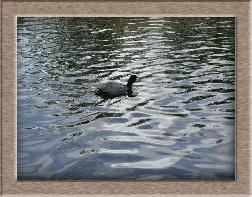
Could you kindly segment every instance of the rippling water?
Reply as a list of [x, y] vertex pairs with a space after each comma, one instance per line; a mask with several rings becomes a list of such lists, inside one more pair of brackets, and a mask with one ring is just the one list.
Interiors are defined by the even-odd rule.
[[[19, 17], [17, 21], [17, 179], [69, 179], [73, 180], [84, 179], [206, 179], [234, 179], [235, 175], [235, 72], [235, 23], [234, 18], [120, 18], [73, 18], [69, 17], [57, 18]], [[94, 94], [98, 84], [110, 81], [126, 82], [131, 74], [136, 74], [138, 79], [134, 86], [135, 97], [124, 96], [106, 100]]]

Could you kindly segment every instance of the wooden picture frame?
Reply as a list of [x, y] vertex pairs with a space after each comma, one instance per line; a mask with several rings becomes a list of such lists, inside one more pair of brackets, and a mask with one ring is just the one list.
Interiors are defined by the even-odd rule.
[[[191, 195], [198, 194], [204, 195], [211, 194], [220, 195], [233, 194], [233, 196], [248, 196], [250, 192], [250, 170], [249, 166], [251, 141], [249, 132], [250, 120], [249, 109], [250, 105], [249, 98], [249, 69], [249, 1], [185, 1], [161, 1], [157, 2], [147, 1], [139, 1], [135, 2], [131, 1], [82, 1], [72, 2], [60, 1], [56, 2], [40, 1], [20, 1], [10, 0], [2, 2], [2, 39], [1, 56], [2, 60], [1, 79], [2, 91], [1, 120], [2, 124], [1, 143], [1, 193], [4, 195], [16, 195], [25, 196], [28, 194], [36, 195], [43, 194], [48, 194], [89, 195], [93, 194], [101, 196], [114, 195], [127, 195], [144, 196], [148, 195], [155, 196], [179, 196], [185, 194]], [[68, 15], [81, 16], [147, 16], [151, 15], [174, 16], [232, 16], [236, 17], [236, 181], [17, 181], [16, 178], [16, 37], [16, 16], [39, 16], [64, 16]]]

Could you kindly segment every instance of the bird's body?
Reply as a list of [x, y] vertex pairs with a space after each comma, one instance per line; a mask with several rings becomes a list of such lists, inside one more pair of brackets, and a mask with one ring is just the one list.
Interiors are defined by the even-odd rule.
[[110, 82], [100, 85], [98, 88], [97, 94], [100, 96], [109, 98], [110, 97], [115, 97], [128, 95], [129, 97], [132, 93], [132, 85], [135, 81], [137, 77], [135, 76], [137, 75], [131, 75], [131, 76], [128, 81], [127, 85], [121, 84], [123, 83]]
[[113, 82], [108, 82], [110, 83], [102, 84], [98, 89], [99, 93], [102, 94], [114, 96], [122, 96], [127, 94], [128, 88], [127, 86], [122, 84]]

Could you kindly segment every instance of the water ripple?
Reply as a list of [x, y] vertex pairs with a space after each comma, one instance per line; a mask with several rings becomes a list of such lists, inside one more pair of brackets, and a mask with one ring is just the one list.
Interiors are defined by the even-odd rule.
[[[18, 17], [17, 28], [17, 141], [18, 146], [17, 163], [18, 179], [129, 179], [150, 180], [173, 179], [234, 179], [234, 140], [235, 94], [235, 25], [234, 18], [184, 17], [174, 18], [153, 17], [123, 18], [117, 17], [112, 18], [32, 17]], [[138, 78], [133, 88], [135, 96], [130, 98], [125, 96], [107, 100], [97, 96], [95, 92], [98, 85], [110, 81], [126, 83], [131, 74], [137, 74]]]

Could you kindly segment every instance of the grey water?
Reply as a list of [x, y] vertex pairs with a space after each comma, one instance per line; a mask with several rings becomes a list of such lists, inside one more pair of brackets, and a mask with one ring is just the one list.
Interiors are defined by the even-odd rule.
[[[235, 180], [235, 18], [228, 17], [82, 17], [17, 17], [17, 180], [24, 180], [220, 180]], [[133, 84], [134, 97], [123, 96], [110, 99], [105, 99], [95, 94], [98, 85], [110, 81], [126, 83], [131, 74], [137, 75], [139, 79]]]

